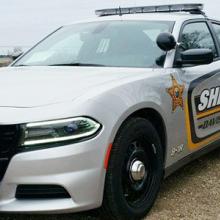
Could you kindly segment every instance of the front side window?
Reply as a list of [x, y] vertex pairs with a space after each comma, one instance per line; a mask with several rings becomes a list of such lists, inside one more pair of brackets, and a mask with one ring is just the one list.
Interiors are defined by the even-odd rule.
[[206, 23], [204, 22], [200, 22], [196, 23], [191, 23], [186, 25], [183, 30], [181, 38], [181, 49], [185, 51], [185, 50], [194, 49], [198, 49], [203, 48], [210, 49], [213, 51], [214, 57], [218, 57], [217, 52], [215, 44], [209, 29]]
[[97, 66], [120, 67], [153, 67], [157, 66], [157, 61], [164, 57], [164, 52], [159, 49], [156, 43], [156, 39], [159, 34], [163, 32], [170, 32], [175, 22], [163, 21], [104, 21], [102, 22], [95, 22], [71, 25], [62, 28], [47, 38], [14, 64], [16, 66], [20, 65], [27, 66], [35, 66], [78, 65]]

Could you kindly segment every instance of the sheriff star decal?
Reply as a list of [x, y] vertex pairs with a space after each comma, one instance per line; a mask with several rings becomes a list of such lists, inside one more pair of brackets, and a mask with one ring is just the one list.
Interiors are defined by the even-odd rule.
[[172, 87], [168, 88], [167, 91], [170, 96], [171, 96], [172, 100], [172, 113], [173, 111], [174, 113], [178, 106], [179, 107], [183, 110], [184, 110], [183, 98], [183, 94], [185, 87], [186, 86], [182, 85], [178, 84], [178, 83], [172, 74], [171, 75], [172, 83]]

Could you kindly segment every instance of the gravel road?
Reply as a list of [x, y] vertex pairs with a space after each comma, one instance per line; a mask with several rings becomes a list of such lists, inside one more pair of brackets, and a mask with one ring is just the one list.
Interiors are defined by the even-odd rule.
[[[220, 149], [219, 149], [191, 163], [166, 179], [162, 186], [160, 194], [153, 209], [145, 220], [216, 220], [220, 220]], [[101, 220], [92, 213], [83, 213], [85, 214], [55, 216], [49, 215], [51, 216], [15, 215], [0, 215], [0, 220]]]

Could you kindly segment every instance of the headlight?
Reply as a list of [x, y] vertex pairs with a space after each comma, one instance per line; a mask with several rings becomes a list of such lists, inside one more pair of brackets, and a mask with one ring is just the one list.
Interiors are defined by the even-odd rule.
[[78, 118], [74, 118], [59, 120], [49, 121], [33, 123], [29, 123], [25, 125], [22, 126], [23, 134], [22, 141], [21, 145], [25, 147], [30, 147], [33, 145], [37, 145], [54, 143], [74, 140], [78, 140], [84, 138], [90, 137], [94, 135], [98, 132], [101, 127], [101, 125], [97, 122], [92, 119], [84, 117], [76, 117]]

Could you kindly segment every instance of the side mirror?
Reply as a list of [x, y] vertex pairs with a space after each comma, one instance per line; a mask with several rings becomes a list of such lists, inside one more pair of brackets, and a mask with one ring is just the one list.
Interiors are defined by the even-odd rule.
[[203, 65], [212, 63], [214, 61], [214, 57], [213, 53], [211, 49], [190, 49], [181, 53], [181, 64], [186, 64], [199, 65]]
[[156, 41], [159, 48], [164, 51], [167, 52], [173, 49], [175, 49], [176, 45], [177, 45], [176, 41], [174, 37], [171, 33], [160, 33], [162, 34], [158, 34], [160, 35], [158, 36]]

